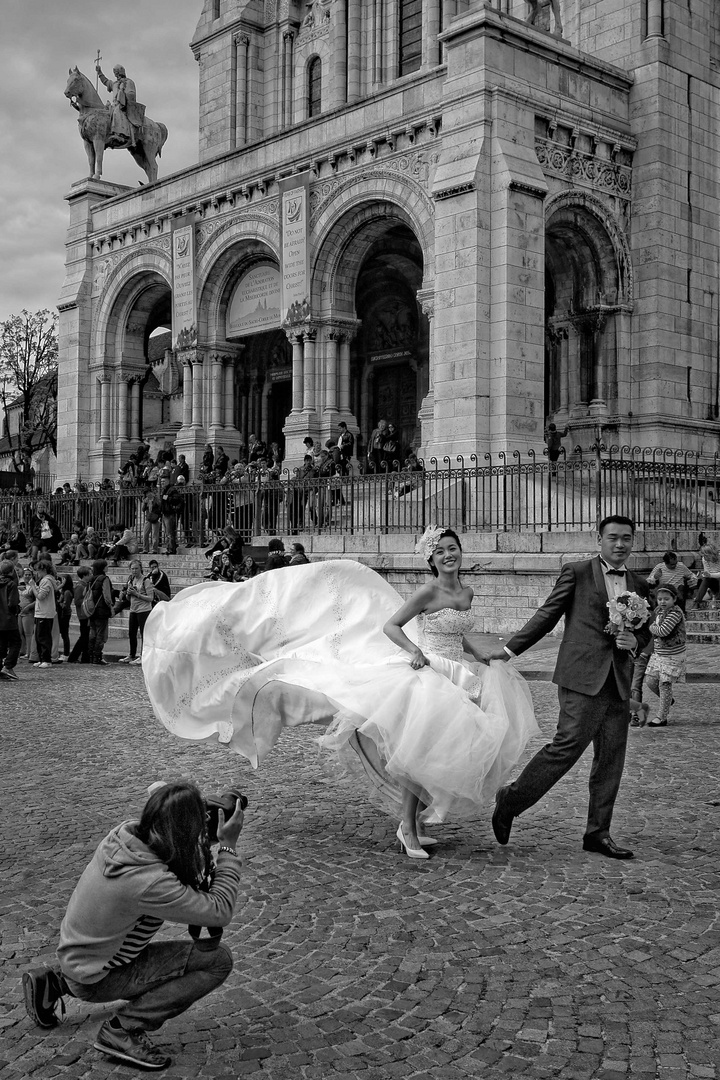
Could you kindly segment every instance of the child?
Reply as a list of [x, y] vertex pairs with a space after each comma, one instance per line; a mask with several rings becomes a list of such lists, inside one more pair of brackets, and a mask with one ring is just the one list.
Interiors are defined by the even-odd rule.
[[684, 616], [678, 604], [678, 591], [673, 585], [665, 584], [657, 589], [657, 610], [650, 630], [654, 640], [654, 652], [649, 661], [644, 681], [649, 689], [660, 698], [659, 716], [648, 723], [648, 727], [667, 727], [670, 708], [674, 701], [672, 690], [674, 682], [685, 682], [686, 662], [686, 633]]
[[60, 550], [60, 565], [72, 564], [73, 565], [79, 565], [77, 554], [79, 538], [77, 533], [72, 533], [69, 540], [63, 546]]

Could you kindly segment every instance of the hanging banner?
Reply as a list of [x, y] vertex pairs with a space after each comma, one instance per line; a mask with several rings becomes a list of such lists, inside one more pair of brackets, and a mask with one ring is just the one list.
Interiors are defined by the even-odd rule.
[[281, 276], [281, 321], [289, 320], [295, 322], [310, 315], [309, 248], [309, 173], [280, 180], [280, 214], [282, 267]]
[[194, 214], [187, 214], [173, 221], [172, 236], [172, 266], [173, 278], [172, 301], [172, 338], [173, 348], [177, 347], [179, 337], [182, 344], [193, 342], [196, 337], [195, 241]]
[[228, 338], [245, 336], [280, 327], [280, 309], [281, 299], [280, 272], [274, 264], [265, 264], [255, 267], [242, 276], [234, 291], [228, 308], [226, 322], [226, 334]]

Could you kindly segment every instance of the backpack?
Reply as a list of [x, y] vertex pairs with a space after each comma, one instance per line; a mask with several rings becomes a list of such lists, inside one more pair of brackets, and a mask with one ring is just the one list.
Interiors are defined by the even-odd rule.
[[93, 594], [92, 587], [92, 582], [89, 582], [85, 589], [81, 603], [80, 612], [83, 618], [90, 619], [94, 613], [96, 605], [96, 600]]

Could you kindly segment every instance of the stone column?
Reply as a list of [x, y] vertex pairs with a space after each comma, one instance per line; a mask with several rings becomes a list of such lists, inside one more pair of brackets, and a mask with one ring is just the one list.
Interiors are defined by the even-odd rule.
[[439, 56], [438, 35], [440, 31], [440, 5], [443, 0], [424, 0], [422, 7], [422, 68], [425, 69], [437, 66], [439, 62]]
[[340, 340], [338, 389], [339, 393], [339, 411], [344, 414], [350, 412], [350, 346], [352, 335], [348, 332], [343, 334]]
[[647, 37], [663, 37], [663, 12], [664, 0], [647, 0]]
[[[382, 85], [384, 78], [384, 0], [373, 0], [372, 11], [372, 38], [369, 49], [371, 53], [371, 77], [373, 85]], [[424, 0], [424, 7], [428, 0]]]
[[331, 93], [329, 103], [330, 107], [339, 107], [347, 103], [347, 23], [346, 0], [335, 0], [330, 9], [331, 23], [331, 54], [333, 58], [332, 84], [330, 89]]
[[222, 358], [219, 354], [215, 353], [211, 355], [211, 419], [210, 423], [211, 427], [216, 428], [221, 427], [223, 422], [222, 413], [222, 373], [223, 363]]
[[234, 412], [235, 358], [231, 356], [226, 358], [226, 365], [224, 371], [224, 426], [231, 429], [234, 425]]
[[257, 433], [259, 438], [263, 441], [268, 442], [269, 438], [268, 425], [268, 401], [271, 388], [271, 384], [267, 381], [261, 390], [260, 411], [260, 429]]
[[339, 345], [341, 338], [341, 331], [331, 330], [327, 334], [326, 356], [325, 363], [325, 390], [324, 411], [338, 411], [338, 392]]
[[348, 102], [353, 103], [361, 97], [361, 27], [362, 5], [356, 0], [349, 0], [348, 7], [348, 28], [347, 32], [348, 50], [347, 66], [348, 82]]
[[128, 438], [128, 398], [130, 389], [127, 379], [121, 375], [118, 380], [118, 422], [117, 439], [125, 442]]
[[141, 418], [140, 414], [141, 400], [141, 387], [139, 379], [135, 379], [132, 383], [131, 388], [131, 414], [130, 437], [133, 440], [139, 441], [141, 434]]
[[100, 442], [109, 442], [110, 436], [110, 380], [108, 376], [103, 374], [100, 378]]
[[568, 343], [569, 334], [567, 325], [559, 328], [559, 345], [558, 345], [560, 361], [560, 411], [564, 420], [569, 414], [570, 395]]
[[283, 61], [282, 84], [282, 127], [286, 128], [291, 126], [293, 122], [292, 106], [293, 102], [293, 51], [294, 33], [287, 29], [283, 34]]
[[182, 424], [183, 429], [189, 429], [192, 424], [193, 391], [192, 372], [192, 365], [189, 358], [183, 356], [182, 360], [183, 372], [183, 401]]
[[195, 357], [192, 364], [193, 383], [192, 400], [192, 427], [198, 429], [202, 427], [202, 416], [203, 394], [202, 389], [203, 363], [201, 357]]
[[304, 366], [303, 389], [303, 412], [315, 412], [315, 357], [316, 329], [306, 329], [304, 333]]
[[433, 442], [434, 422], [434, 332], [435, 294], [432, 288], [418, 290], [417, 296], [421, 309], [428, 319], [428, 391], [422, 401], [418, 414], [421, 431], [421, 449], [428, 446]]
[[248, 61], [250, 41], [249, 36], [243, 33], [236, 33], [233, 38], [236, 51], [236, 119], [235, 142], [236, 146], [244, 146], [248, 139]]
[[303, 345], [302, 334], [298, 333], [288, 333], [288, 337], [292, 344], [292, 412], [297, 413], [301, 412], [303, 407]]

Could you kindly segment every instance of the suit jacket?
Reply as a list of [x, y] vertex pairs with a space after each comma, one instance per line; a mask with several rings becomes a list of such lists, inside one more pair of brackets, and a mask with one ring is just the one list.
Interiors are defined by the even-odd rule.
[[[612, 637], [604, 631], [609, 617], [607, 591], [599, 557], [591, 559], [568, 564], [563, 568], [549, 597], [522, 629], [507, 642], [507, 648], [518, 656], [552, 630], [564, 614], [565, 626], [553, 679], [556, 684], [587, 695], [598, 694], [612, 668], [622, 700], [629, 699], [632, 680], [633, 660], [629, 651], [618, 649]], [[649, 589], [645, 580], [629, 570], [626, 576], [627, 589], [649, 599]], [[645, 624], [635, 632], [639, 650], [650, 640], [649, 625]]]

